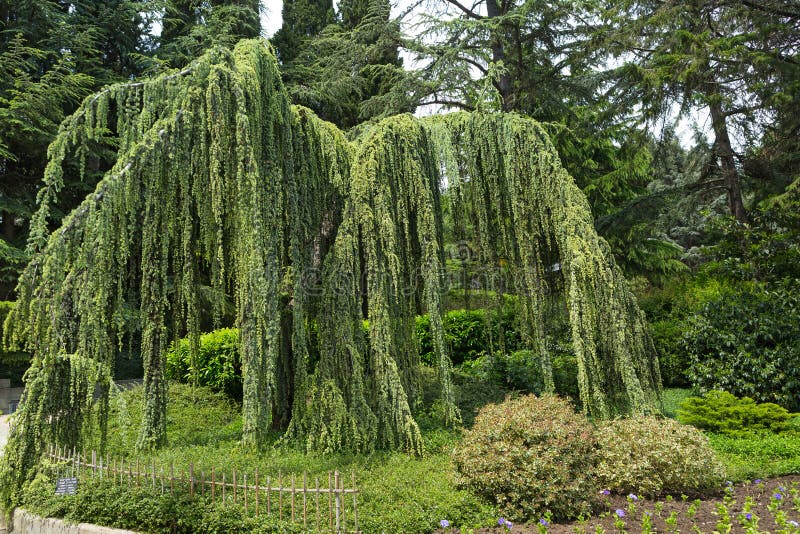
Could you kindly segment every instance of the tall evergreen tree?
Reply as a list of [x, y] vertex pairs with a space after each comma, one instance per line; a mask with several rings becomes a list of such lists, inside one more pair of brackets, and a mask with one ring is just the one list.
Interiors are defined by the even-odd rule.
[[686, 0], [652, 1], [629, 0], [625, 2], [609, 2], [604, 16], [610, 25], [604, 40], [609, 49], [626, 62], [619, 70], [621, 86], [641, 104], [646, 118], [662, 118], [678, 107], [681, 112], [704, 110], [709, 114], [712, 134], [710, 185], [721, 185], [724, 190], [729, 213], [739, 221], [748, 220], [742, 188], [741, 152], [736, 149], [735, 139], [746, 140], [764, 128], [788, 102], [796, 101], [800, 69], [798, 46], [800, 42], [800, 11], [793, 2], [775, 1], [728, 2], [719, 0]]
[[158, 56], [173, 67], [182, 67], [201, 54], [212, 45], [231, 46], [242, 39], [258, 37], [261, 32], [260, 19], [261, 5], [259, 0], [166, 0], [162, 22], [162, 30], [159, 42]]
[[408, 96], [408, 78], [399, 56], [399, 48], [402, 41], [398, 22], [391, 17], [391, 7], [388, 0], [361, 1], [341, 4], [340, 22], [328, 25], [315, 36], [308, 36], [301, 43], [298, 53], [287, 63], [288, 39], [305, 35], [305, 23], [284, 19], [285, 25], [276, 37], [279, 55], [282, 61], [283, 78], [294, 102], [310, 107], [323, 118], [343, 128], [350, 128], [364, 121], [412, 110], [411, 101]]
[[[284, 0], [282, 10], [282, 26], [276, 33], [272, 39], [279, 59], [284, 66], [284, 70], [291, 74], [291, 65], [300, 58], [299, 61], [307, 63], [309, 59], [306, 50], [309, 40], [317, 36], [327, 26], [335, 22], [335, 14], [332, 0]], [[293, 81], [289, 76], [287, 80]]]

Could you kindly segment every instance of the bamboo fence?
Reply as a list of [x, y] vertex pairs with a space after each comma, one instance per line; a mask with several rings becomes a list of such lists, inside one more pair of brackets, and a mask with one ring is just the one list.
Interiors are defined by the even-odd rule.
[[209, 500], [213, 504], [242, 506], [246, 514], [277, 516], [281, 520], [288, 520], [319, 532], [359, 533], [356, 478], [353, 472], [350, 477], [351, 487], [345, 487], [346, 477], [338, 471], [327, 472], [327, 481], [316, 475], [311, 479], [306, 472], [288, 474], [278, 473], [277, 477], [263, 474], [256, 468], [250, 473], [234, 470], [229, 475], [212, 467], [210, 472], [196, 470], [193, 462], [184, 469], [176, 469], [173, 462], [168, 466], [158, 465], [153, 461], [128, 460], [99, 455], [96, 451], [79, 451], [52, 446], [47, 453], [48, 458], [60, 464], [60, 473], [77, 478], [88, 477], [111, 481], [122, 485], [149, 486], [155, 491], [165, 492], [188, 491], [189, 497]]

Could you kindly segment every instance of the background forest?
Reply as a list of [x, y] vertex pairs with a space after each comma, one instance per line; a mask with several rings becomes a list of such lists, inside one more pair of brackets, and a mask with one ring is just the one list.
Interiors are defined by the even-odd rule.
[[[339, 462], [371, 478], [365, 489], [368, 530], [429, 531], [447, 516], [463, 525], [485, 526], [495, 512], [526, 520], [575, 519], [597, 508], [588, 496], [608, 487], [631, 515], [636, 505], [625, 493], [713, 495], [727, 477], [733, 482], [799, 473], [800, 399], [800, 7], [791, 0], [550, 0], [413, 0], [284, 0], [280, 28], [269, 36], [263, 25], [271, 15], [258, 0], [0, 0], [0, 322], [14, 307], [19, 276], [61, 221], [87, 197], [117, 161], [124, 109], [103, 109], [110, 119], [79, 140], [73, 135], [74, 154], [60, 154], [53, 140], [70, 132], [61, 122], [104, 88], [182, 72], [210, 49], [261, 36], [270, 38], [291, 103], [305, 106], [355, 140], [384, 118], [404, 113], [424, 116], [453, 110], [518, 113], [535, 119], [550, 137], [562, 164], [588, 199], [596, 231], [606, 240], [646, 317], [664, 388], [662, 418], [603, 423], [594, 430], [565, 403], [547, 396], [508, 400], [515, 417], [492, 405], [475, 418], [477, 409], [510, 393], [557, 392], [579, 406], [576, 355], [563, 311], [555, 304], [535, 336], [552, 358], [552, 376], [545, 377], [525, 336], [522, 300], [489, 272], [459, 210], [458, 187], [442, 187], [441, 206], [450, 224], [443, 228], [447, 295], [442, 299], [443, 325], [421, 306], [410, 313], [422, 364], [412, 382], [419, 393], [411, 407], [422, 431], [417, 460], [398, 455], [313, 457], [294, 451], [256, 453], [239, 448], [243, 422], [236, 413], [243, 396], [239, 330], [234, 327], [234, 299], [198, 278], [201, 338], [179, 338], [186, 332], [171, 331], [165, 369], [176, 406], [169, 411], [168, 449], [151, 451], [153, 462], [225, 462], [225, 467], [323, 471]], [[552, 451], [559, 470], [573, 454], [572, 474], [597, 470], [562, 511], [553, 506], [559, 495], [537, 495], [534, 508], [524, 509], [504, 498], [540, 474], [522, 473], [506, 481], [480, 478], [482, 472], [513, 472], [518, 466], [500, 454], [481, 472], [482, 443], [473, 435], [512, 431], [533, 421], [533, 433], [565, 423]], [[627, 466], [615, 444], [642, 443], [641, 457], [658, 453], [659, 436], [681, 434], [685, 472], [652, 488], [642, 485], [664, 466]], [[141, 453], [130, 438], [143, 411], [140, 390], [123, 394], [110, 415], [111, 454]], [[143, 377], [139, 320], [133, 312], [120, 321], [135, 325], [113, 364], [114, 379]], [[32, 356], [0, 346], [0, 376], [19, 386]], [[71, 513], [33, 481], [19, 501], [56, 515]], [[452, 385], [438, 379], [434, 330], [443, 332], [454, 370]], [[195, 428], [198, 384], [216, 418], [203, 433]], [[467, 434], [452, 429], [449, 407], [438, 400], [451, 385]], [[405, 499], [409, 481], [421, 487], [417, 512], [384, 510]], [[584, 430], [594, 435], [600, 460], [571, 446]], [[48, 158], [64, 163], [58, 187], [43, 187]], [[275, 413], [266, 440], [282, 445], [278, 432], [288, 426], [286, 413]], [[170, 513], [133, 512], [119, 521], [135, 526], [146, 515], [172, 522]], [[455, 465], [460, 477], [458, 491], [446, 480]], [[800, 487], [793, 485], [794, 512], [800, 513]], [[549, 262], [544, 269], [556, 278], [563, 266]], [[778, 515], [770, 508], [778, 527], [794, 522]], [[614, 477], [629, 468], [630, 480]]]
[[[282, 25], [272, 38], [291, 99], [355, 135], [377, 119], [403, 112], [430, 113], [443, 109], [518, 111], [541, 122], [550, 133], [564, 165], [590, 200], [598, 232], [605, 238], [638, 294], [659, 353], [665, 385], [733, 386], [718, 381], [741, 381], [734, 392], [789, 402], [790, 392], [766, 392], [730, 369], [752, 359], [754, 372], [792, 384], [798, 347], [781, 348], [795, 335], [797, 297], [800, 182], [800, 58], [800, 11], [792, 2], [775, 0], [635, 2], [479, 1], [470, 6], [455, 0], [438, 0], [393, 6], [385, 0], [287, 0], [282, 6]], [[47, 158], [47, 148], [62, 121], [88, 95], [111, 83], [140, 79], [186, 65], [208, 48], [260, 35], [264, 6], [253, 0], [231, 1], [107, 0], [79, 2], [6, 0], [0, 6], [0, 297], [13, 302], [17, 277], [34, 246], [46, 237], [28, 235]], [[51, 208], [51, 230], [87, 195], [110, 166], [116, 149], [107, 142], [81, 146], [81, 164], [65, 171], [64, 184]], [[480, 288], [478, 266], [469, 262], [470, 245], [451, 235], [453, 290]], [[17, 381], [25, 367], [26, 355], [4, 353], [2, 359]], [[711, 353], [725, 365], [707, 364]]]

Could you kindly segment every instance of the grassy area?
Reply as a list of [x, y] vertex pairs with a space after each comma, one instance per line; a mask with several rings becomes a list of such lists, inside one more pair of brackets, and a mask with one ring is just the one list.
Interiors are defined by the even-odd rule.
[[[428, 532], [437, 528], [441, 519], [446, 518], [454, 525], [469, 527], [485, 526], [497, 521], [494, 508], [482, 503], [468, 492], [455, 489], [449, 452], [461, 435], [455, 430], [446, 430], [435, 425], [435, 409], [420, 416], [426, 453], [419, 459], [400, 453], [381, 452], [368, 455], [343, 454], [323, 455], [303, 452], [280, 444], [277, 433], [262, 452], [240, 447], [242, 424], [239, 406], [223, 395], [204, 389], [193, 390], [190, 386], [173, 383], [170, 387], [170, 401], [168, 405], [168, 447], [149, 455], [139, 456], [144, 466], [155, 462], [158, 468], [174, 465], [176, 470], [185, 470], [191, 461], [197, 473], [210, 473], [213, 466], [217, 472], [253, 474], [256, 468], [263, 474], [290, 476], [295, 473], [299, 481], [305, 471], [312, 482], [317, 476], [327, 484], [328, 471], [339, 470], [349, 483], [354, 472], [360, 492], [359, 503], [360, 527], [366, 532]], [[115, 401], [109, 424], [109, 454], [131, 459], [142, 410], [142, 388], [135, 388], [121, 394]], [[463, 408], [470, 410], [476, 401], [475, 394], [462, 387]], [[428, 388], [427, 395], [436, 394]], [[496, 391], [494, 397], [503, 397]]]
[[[794, 430], [781, 434], [768, 432], [739, 437], [733, 437], [719, 434], [707, 433], [713, 447], [725, 466], [727, 478], [735, 482], [796, 474], [800, 474], [800, 432]], [[690, 389], [673, 388], [664, 390], [663, 399], [665, 415], [675, 418], [681, 402], [687, 398], [696, 394]]]

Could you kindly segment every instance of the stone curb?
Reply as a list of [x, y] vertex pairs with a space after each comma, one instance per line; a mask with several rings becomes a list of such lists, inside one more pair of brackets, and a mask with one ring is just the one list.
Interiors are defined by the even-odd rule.
[[13, 514], [13, 520], [10, 531], [5, 522], [5, 518], [0, 513], [0, 534], [118, 534], [138, 534], [133, 531], [119, 529], [83, 523], [77, 524], [72, 524], [60, 519], [39, 517], [22, 509], [16, 509]]

